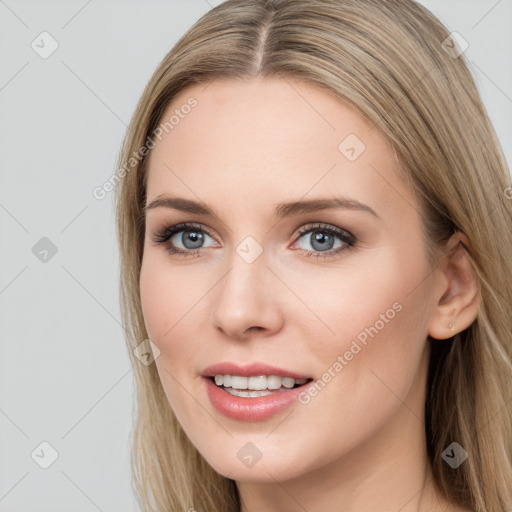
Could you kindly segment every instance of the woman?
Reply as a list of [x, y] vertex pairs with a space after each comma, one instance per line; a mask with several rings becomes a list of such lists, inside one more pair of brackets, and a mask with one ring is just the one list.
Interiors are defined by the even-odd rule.
[[120, 158], [118, 213], [124, 319], [130, 334], [127, 340], [138, 384], [138, 412], [134, 435], [133, 466], [137, 493], [143, 510], [252, 511], [332, 510], [357, 511], [509, 511], [512, 506], [511, 429], [512, 275], [512, 213], [508, 167], [458, 42], [428, 10], [411, 0], [230, 0], [209, 11], [181, 39], [160, 64], [146, 88], [129, 127]]

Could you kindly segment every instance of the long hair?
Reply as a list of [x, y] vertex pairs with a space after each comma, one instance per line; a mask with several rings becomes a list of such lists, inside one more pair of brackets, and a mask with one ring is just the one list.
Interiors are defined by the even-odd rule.
[[[210, 10], [188, 30], [161, 62], [146, 87], [130, 123], [119, 158], [116, 193], [118, 234], [121, 263], [121, 304], [127, 344], [135, 375], [137, 409], [134, 416], [132, 456], [133, 488], [143, 511], [185, 511], [193, 508], [210, 512], [239, 512], [240, 501], [235, 482], [213, 470], [193, 446], [176, 419], [164, 393], [155, 365], [143, 365], [133, 352], [147, 337], [141, 306], [139, 286], [144, 234], [144, 210], [148, 155], [164, 111], [177, 92], [192, 84], [209, 82], [219, 77], [238, 79], [261, 77], [297, 78], [335, 94], [352, 105], [390, 140], [398, 156], [400, 172], [412, 185], [422, 209], [423, 226], [434, 266], [436, 251], [456, 229], [469, 238], [467, 250], [479, 279], [481, 303], [476, 319], [468, 328], [445, 341], [428, 340], [432, 345], [425, 412], [427, 448], [435, 482], [448, 499], [477, 512], [510, 512], [512, 505], [512, 205], [509, 169], [466, 60], [447, 29], [433, 14], [413, 0], [229, 0]], [[456, 470], [442, 459], [443, 451], [455, 440], [469, 455]]]

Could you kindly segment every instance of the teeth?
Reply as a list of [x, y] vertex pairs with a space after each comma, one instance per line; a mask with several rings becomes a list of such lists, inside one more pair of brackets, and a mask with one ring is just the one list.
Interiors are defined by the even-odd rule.
[[279, 389], [281, 386], [282, 382], [282, 378], [281, 378], [277, 376], [268, 376], [267, 379], [267, 385], [268, 389]]
[[241, 397], [250, 398], [254, 398], [262, 396], [271, 395], [272, 393], [273, 392], [267, 390], [255, 391], [240, 391], [236, 389], [231, 388], [227, 388], [226, 390], [229, 394]]
[[[293, 388], [296, 385], [301, 385], [307, 382], [307, 379], [297, 379], [272, 375], [273, 376], [250, 376], [252, 377], [224, 375], [218, 374], [215, 377], [215, 382], [218, 386], [222, 386], [225, 388], [231, 388], [234, 390], [251, 390], [256, 391], [277, 390], [283, 387], [289, 389]], [[249, 392], [242, 395], [235, 393], [230, 393], [239, 396], [265, 396], [263, 394], [253, 395]], [[270, 394], [268, 392], [264, 394]]]

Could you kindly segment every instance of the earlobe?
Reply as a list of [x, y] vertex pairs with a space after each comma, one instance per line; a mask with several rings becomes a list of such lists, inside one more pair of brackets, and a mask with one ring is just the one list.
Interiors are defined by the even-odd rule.
[[435, 339], [447, 339], [464, 330], [472, 324], [477, 316], [481, 299], [479, 281], [468, 250], [468, 239], [464, 234], [457, 232], [450, 238], [445, 247], [445, 255], [441, 257], [437, 273], [440, 283], [435, 299], [436, 303], [429, 322], [429, 336]]

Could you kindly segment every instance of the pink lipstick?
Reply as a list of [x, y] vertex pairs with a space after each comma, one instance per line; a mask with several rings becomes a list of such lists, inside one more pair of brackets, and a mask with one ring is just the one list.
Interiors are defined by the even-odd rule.
[[227, 362], [213, 365], [205, 369], [202, 373], [204, 380], [207, 394], [213, 406], [222, 414], [232, 419], [243, 421], [262, 421], [279, 414], [296, 402], [299, 396], [313, 381], [312, 377], [301, 373], [261, 363], [254, 363], [244, 366]]

